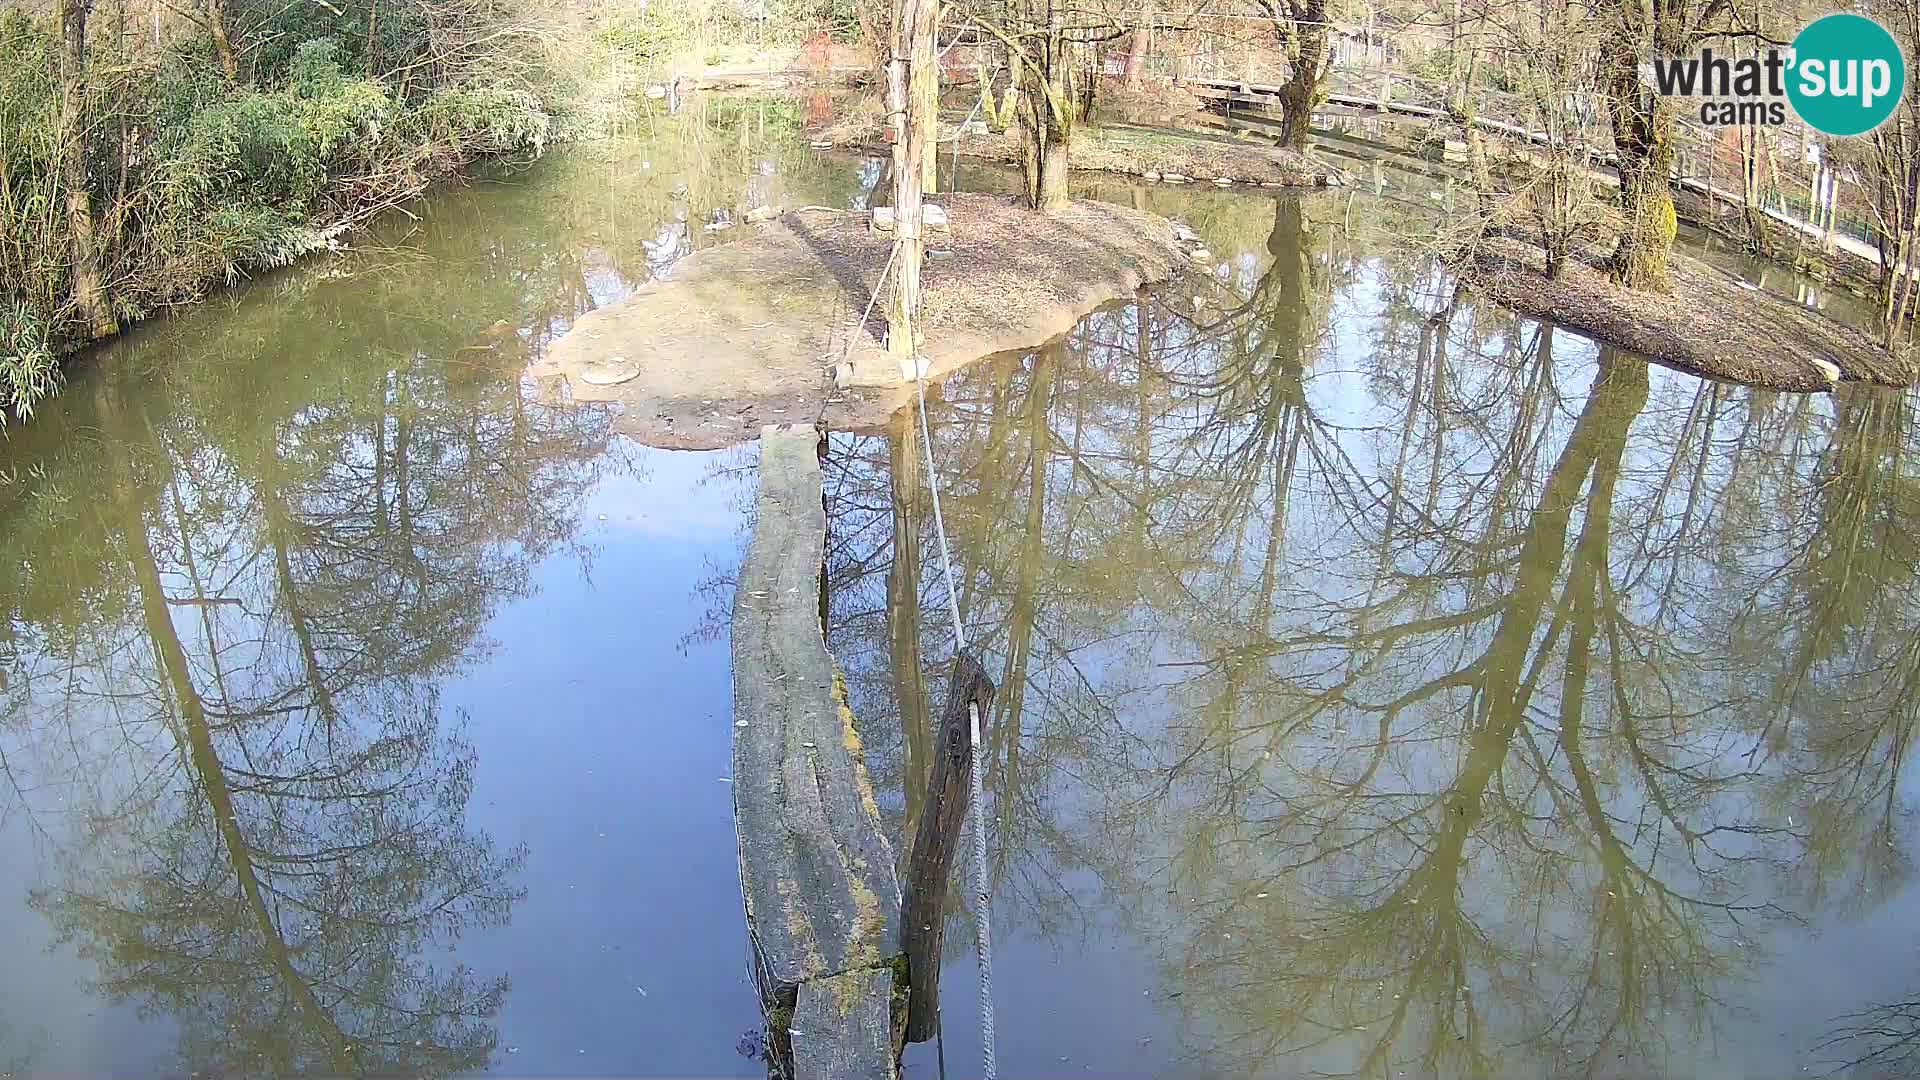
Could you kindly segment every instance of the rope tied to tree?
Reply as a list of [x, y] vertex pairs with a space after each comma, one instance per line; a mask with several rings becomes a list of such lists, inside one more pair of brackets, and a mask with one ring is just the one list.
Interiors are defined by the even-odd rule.
[[[981, 761], [982, 757], [981, 720], [977, 703], [967, 702], [972, 758], [969, 781], [973, 840], [972, 865], [973, 920], [976, 938], [976, 957], [981, 1016], [984, 1080], [997, 1080], [995, 1017], [992, 992], [992, 941], [990, 899]], [[916, 347], [912, 359], [923, 454], [946, 587], [948, 611], [953, 625], [956, 657], [968, 647], [959, 606], [926, 412], [924, 360]], [[895, 241], [855, 332], [862, 332], [888, 280], [904, 240], [897, 220]], [[843, 357], [852, 349], [849, 339]]]
[[[997, 1080], [995, 1017], [992, 990], [992, 950], [990, 888], [988, 873], [982, 771], [981, 719], [976, 702], [968, 701], [972, 755], [970, 790], [973, 843], [972, 864], [976, 957], [981, 1017], [984, 1080]], [[953, 623], [956, 656], [967, 648], [958, 600], [931, 445], [924, 392], [925, 371], [917, 348], [913, 355], [915, 383], [923, 451], [945, 581], [949, 613]]]

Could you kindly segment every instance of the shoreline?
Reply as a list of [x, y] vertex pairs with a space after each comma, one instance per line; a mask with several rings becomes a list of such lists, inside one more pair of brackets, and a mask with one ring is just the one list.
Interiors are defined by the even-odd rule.
[[1918, 374], [1910, 357], [1891, 352], [1859, 329], [1762, 291], [1680, 250], [1671, 254], [1671, 294], [1635, 292], [1610, 280], [1597, 254], [1570, 259], [1557, 278], [1545, 277], [1543, 250], [1525, 241], [1500, 237], [1467, 256], [1457, 268], [1461, 282], [1505, 307], [1690, 374], [1771, 390], [1808, 393], [1827, 392], [1844, 383], [1861, 382], [1896, 388], [1913, 387]]

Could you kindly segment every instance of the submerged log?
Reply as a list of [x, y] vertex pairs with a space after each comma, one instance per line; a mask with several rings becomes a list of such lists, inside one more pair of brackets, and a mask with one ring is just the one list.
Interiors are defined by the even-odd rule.
[[[738, 581], [732, 623], [734, 702], [733, 789], [743, 901], [774, 1060], [794, 1075], [891, 1076], [894, 1070], [892, 985], [899, 961], [899, 886], [844, 686], [826, 649], [816, 603], [826, 534], [816, 430], [809, 424], [763, 428], [759, 496], [753, 535]], [[796, 1018], [814, 996], [825, 993], [842, 1016], [862, 1018], [859, 1023], [823, 1024], [814, 1032]], [[871, 1018], [886, 1015], [885, 1054], [874, 1051]]]
[[927, 781], [926, 793], [909, 862], [902, 917], [903, 945], [908, 967], [908, 997], [907, 1042], [923, 1042], [935, 1037], [939, 1006], [938, 990], [950, 871], [970, 802], [970, 775], [974, 764], [969, 707], [972, 703], [984, 724], [996, 688], [977, 659], [965, 651], [957, 655]]

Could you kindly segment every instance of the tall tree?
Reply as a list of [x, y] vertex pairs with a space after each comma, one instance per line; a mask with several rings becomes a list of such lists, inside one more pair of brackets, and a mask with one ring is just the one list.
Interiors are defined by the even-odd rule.
[[1303, 151], [1308, 147], [1308, 137], [1313, 110], [1324, 100], [1323, 82], [1328, 66], [1330, 21], [1328, 13], [1328, 0], [1259, 0], [1286, 52], [1290, 65], [1289, 76], [1280, 93], [1283, 115], [1282, 144], [1290, 148]]
[[119, 330], [102, 277], [88, 161], [88, 66], [87, 23], [94, 0], [62, 0], [60, 11], [63, 43], [60, 118], [62, 183], [66, 190], [65, 207], [72, 265], [71, 298], [79, 317], [94, 337], [108, 337]]
[[1620, 206], [1625, 219], [1612, 258], [1612, 277], [1630, 288], [1662, 292], [1670, 289], [1669, 260], [1678, 225], [1670, 186], [1676, 157], [1675, 106], [1652, 89], [1640, 75], [1640, 63], [1655, 56], [1675, 56], [1708, 36], [1708, 26], [1729, 10], [1726, 0], [1611, 0], [1611, 32], [1600, 49], [1601, 84], [1608, 101], [1608, 121], [1618, 159]]
[[[225, 76], [229, 82], [238, 82], [240, 74], [237, 54], [229, 33], [226, 0], [206, 0], [206, 21]], [[372, 42], [373, 15], [370, 7], [369, 22], [369, 46]]]
[[1064, 0], [991, 0], [971, 12], [972, 24], [1006, 46], [1018, 93], [1011, 94], [1019, 135], [1025, 194], [1032, 209], [1047, 211], [1067, 204], [1070, 142], [1081, 115], [1073, 90], [1075, 36], [1111, 38], [1127, 31], [1101, 18], [1097, 27], [1070, 27]]

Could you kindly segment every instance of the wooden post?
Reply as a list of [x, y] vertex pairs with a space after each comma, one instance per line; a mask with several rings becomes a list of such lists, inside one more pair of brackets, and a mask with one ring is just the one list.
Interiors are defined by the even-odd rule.
[[[894, 186], [894, 225], [898, 250], [889, 319], [888, 348], [894, 356], [906, 359], [916, 354], [917, 315], [924, 247], [921, 205], [929, 124], [918, 122], [915, 113], [923, 106], [910, 91], [915, 79], [932, 78], [933, 48], [937, 0], [899, 0], [895, 13], [891, 55], [887, 68], [887, 99], [891, 131]], [[911, 373], [918, 376], [917, 361]]]
[[923, 194], [937, 193], [938, 121], [940, 71], [937, 55], [937, 2], [924, 0], [915, 6], [916, 18], [925, 20], [924, 32], [916, 25], [909, 62], [909, 93], [913, 103], [912, 123], [917, 129]]
[[969, 652], [957, 654], [945, 709], [942, 715], [903, 891], [902, 950], [907, 957], [909, 994], [906, 1040], [920, 1043], [935, 1037], [939, 1006], [938, 989], [950, 870], [970, 802], [970, 771], [974, 766], [968, 705], [974, 704], [984, 725], [996, 689], [982, 666]]

